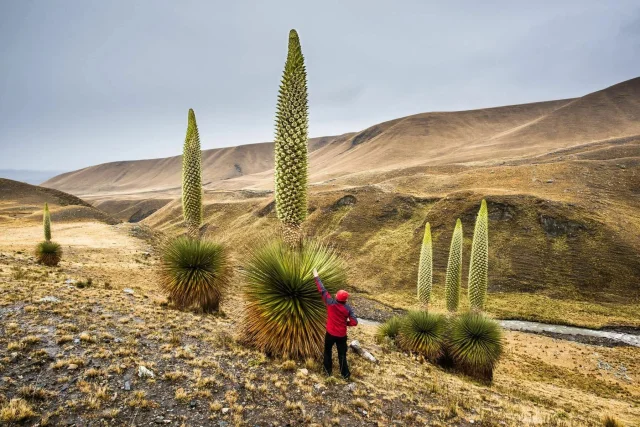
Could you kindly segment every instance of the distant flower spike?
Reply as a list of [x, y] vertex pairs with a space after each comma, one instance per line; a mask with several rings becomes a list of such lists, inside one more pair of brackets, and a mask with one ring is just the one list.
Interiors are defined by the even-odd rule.
[[445, 290], [447, 305], [447, 309], [451, 312], [455, 312], [458, 310], [460, 294], [462, 267], [462, 255], [463, 233], [461, 220], [458, 218], [452, 237], [449, 255], [448, 265], [446, 273]]
[[488, 213], [486, 201], [482, 200], [481, 206], [477, 216], [474, 232], [471, 253], [468, 283], [468, 294], [471, 309], [475, 311], [483, 311], [486, 300], [488, 284]]
[[49, 209], [48, 207], [48, 203], [45, 203], [44, 208], [43, 219], [44, 235], [46, 243], [51, 241], [51, 222]]
[[279, 91], [277, 106], [275, 141], [275, 195], [277, 216], [283, 224], [285, 240], [290, 243], [295, 243], [300, 240], [300, 225], [307, 217], [308, 149], [308, 98], [305, 66], [298, 35], [295, 30], [291, 30], [289, 34], [288, 54]]
[[423, 305], [428, 306], [431, 297], [433, 264], [432, 259], [432, 241], [430, 228], [430, 224], [426, 223], [424, 235], [421, 247], [419, 266], [417, 288], [418, 299]]
[[188, 126], [183, 150], [182, 187], [182, 202], [184, 219], [190, 236], [198, 239], [200, 227], [202, 223], [202, 157], [198, 131], [194, 110], [190, 109], [188, 115]]

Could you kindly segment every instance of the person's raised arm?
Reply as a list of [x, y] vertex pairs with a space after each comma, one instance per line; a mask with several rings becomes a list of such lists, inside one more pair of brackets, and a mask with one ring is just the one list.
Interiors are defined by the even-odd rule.
[[321, 293], [323, 300], [326, 304], [330, 302], [331, 296], [325, 288], [320, 279], [318, 274], [317, 269], [313, 268], [313, 273], [316, 284], [319, 293], [320, 292]]

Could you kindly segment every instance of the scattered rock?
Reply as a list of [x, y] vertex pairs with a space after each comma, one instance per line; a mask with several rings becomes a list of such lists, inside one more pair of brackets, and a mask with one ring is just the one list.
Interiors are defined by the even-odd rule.
[[299, 373], [305, 376], [307, 376], [309, 373], [308, 369], [304, 368], [298, 370]]
[[74, 344], [78, 344], [80, 343], [80, 339], [78, 338], [74, 338], [73, 340]]
[[73, 279], [66, 279], [64, 283], [67, 284], [73, 284], [77, 281]]
[[129, 391], [131, 390], [131, 386], [130, 381], [125, 381], [124, 385], [124, 389], [125, 391]]
[[134, 294], [134, 290], [129, 288], [125, 288], [124, 290], [123, 288], [123, 292], [127, 294], [132, 294], [130, 295]]
[[155, 376], [153, 372], [142, 365], [140, 365], [138, 371], [138, 376], [141, 378], [154, 378]]
[[78, 365], [76, 364], [69, 364], [67, 368], [67, 370], [76, 370], [78, 367]]
[[570, 237], [576, 237], [578, 233], [587, 229], [586, 225], [568, 219], [551, 217], [546, 215], [540, 215], [539, 220], [542, 227], [546, 234], [552, 237], [557, 237], [563, 235]]
[[46, 302], [53, 303], [59, 303], [60, 301], [59, 299], [53, 296], [45, 296], [38, 301], [41, 302], [48, 303]]
[[230, 408], [222, 408], [221, 410], [222, 414], [227, 414], [230, 410]]
[[356, 197], [352, 195], [345, 195], [334, 203], [331, 207], [333, 209], [338, 209], [342, 207], [356, 205], [357, 201]]
[[352, 382], [352, 383], [347, 384], [344, 388], [345, 391], [348, 392], [354, 392], [356, 389], [356, 384]]
[[553, 179], [549, 179], [545, 181], [546, 183], [551, 184], [549, 183], [554, 183], [554, 180]]

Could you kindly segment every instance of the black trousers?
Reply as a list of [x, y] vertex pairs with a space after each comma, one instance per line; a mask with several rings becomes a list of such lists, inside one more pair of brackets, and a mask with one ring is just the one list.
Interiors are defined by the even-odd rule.
[[325, 372], [330, 376], [332, 372], [332, 351], [334, 344], [337, 346], [338, 358], [339, 362], [340, 372], [343, 378], [347, 379], [350, 377], [350, 373], [347, 361], [347, 337], [335, 337], [327, 332], [325, 336], [324, 359], [324, 366]]

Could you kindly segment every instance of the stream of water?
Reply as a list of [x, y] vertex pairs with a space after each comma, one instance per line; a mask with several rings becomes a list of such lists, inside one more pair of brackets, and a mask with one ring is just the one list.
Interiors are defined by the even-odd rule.
[[[548, 324], [530, 321], [514, 320], [502, 320], [498, 322], [505, 329], [519, 331], [523, 332], [540, 333], [546, 332], [555, 334], [573, 336], [578, 335], [608, 339], [624, 343], [631, 346], [640, 347], [640, 335], [610, 331], [596, 330], [562, 325]], [[382, 323], [366, 319], [357, 319], [364, 325], [378, 326]]]

